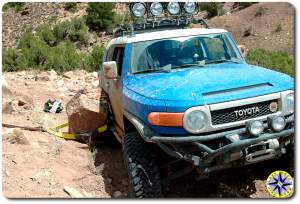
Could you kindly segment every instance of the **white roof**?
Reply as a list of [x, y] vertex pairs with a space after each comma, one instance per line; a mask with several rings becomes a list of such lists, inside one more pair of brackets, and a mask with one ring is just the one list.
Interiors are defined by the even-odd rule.
[[148, 32], [136, 34], [133, 36], [125, 36], [116, 38], [110, 41], [108, 45], [108, 47], [112, 45], [113, 44], [123, 44], [128, 43], [145, 41], [152, 40], [168, 38], [181, 37], [197, 35], [206, 34], [223, 33], [227, 32], [226, 30], [222, 29], [215, 29], [193, 28], [190, 28], [186, 29], [178, 29], [168, 30], [158, 31]]

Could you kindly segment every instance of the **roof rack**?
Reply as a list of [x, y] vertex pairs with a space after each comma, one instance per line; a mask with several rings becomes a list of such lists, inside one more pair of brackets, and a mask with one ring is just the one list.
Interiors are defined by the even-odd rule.
[[134, 36], [137, 33], [141, 33], [145, 32], [162, 30], [167, 29], [173, 29], [184, 28], [188, 27], [191, 23], [195, 24], [199, 24], [205, 28], [210, 28], [210, 27], [206, 20], [201, 18], [202, 19], [196, 19], [182, 18], [180, 19], [164, 19], [157, 21], [146, 21], [142, 23], [135, 23], [129, 26], [122, 26], [118, 28], [114, 31], [114, 37], [119, 37], [123, 36], [128, 35]]

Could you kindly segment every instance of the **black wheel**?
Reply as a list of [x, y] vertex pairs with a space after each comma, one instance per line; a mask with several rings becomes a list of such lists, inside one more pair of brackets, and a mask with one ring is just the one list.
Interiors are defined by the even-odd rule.
[[155, 156], [151, 150], [151, 149], [147, 143], [143, 141], [141, 137], [135, 132], [131, 132], [133, 133], [126, 134], [123, 139], [123, 154], [126, 168], [127, 168], [129, 180], [129, 196], [136, 198], [153, 198], [160, 197], [161, 193], [161, 186], [159, 169], [156, 161]]

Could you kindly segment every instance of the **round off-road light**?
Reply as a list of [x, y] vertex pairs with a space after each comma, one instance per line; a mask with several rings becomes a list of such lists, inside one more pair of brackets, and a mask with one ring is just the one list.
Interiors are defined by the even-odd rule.
[[250, 121], [247, 125], [248, 130], [250, 133], [251, 134], [255, 136], [257, 136], [263, 132], [264, 128], [263, 122], [261, 121]]
[[150, 11], [153, 16], [158, 16], [162, 14], [163, 8], [162, 4], [158, 2], [153, 2], [152, 4], [151, 2]]
[[134, 3], [132, 7], [131, 6], [131, 10], [134, 16], [137, 17], [141, 17], [145, 15], [146, 9], [145, 4], [138, 2], [140, 3]]
[[178, 2], [172, 2], [168, 3], [167, 9], [168, 11], [171, 15], [175, 15], [179, 14], [180, 10], [180, 6]]
[[195, 133], [193, 134], [199, 133], [205, 128], [206, 122], [206, 114], [203, 112], [199, 110], [191, 110], [193, 111], [188, 111], [184, 114], [183, 121], [183, 125], [186, 130], [191, 133]]
[[184, 5], [184, 9], [186, 13], [191, 14], [193, 14], [195, 12], [196, 8], [196, 3], [194, 2], [186, 2]]
[[272, 116], [270, 123], [271, 127], [273, 130], [278, 132], [284, 129], [286, 125], [286, 121], [284, 117], [280, 116], [274, 116], [273, 118]]

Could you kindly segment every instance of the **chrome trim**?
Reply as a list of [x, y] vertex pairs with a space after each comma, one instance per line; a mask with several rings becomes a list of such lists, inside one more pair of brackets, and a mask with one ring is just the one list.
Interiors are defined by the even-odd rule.
[[206, 125], [204, 129], [198, 132], [192, 132], [185, 128], [185, 127], [184, 123], [183, 126], [186, 130], [187, 131], [192, 133], [195, 134], [203, 133], [235, 127], [245, 125], [246, 122], [249, 121], [253, 120], [253, 118], [245, 120], [234, 122], [215, 125], [212, 124], [211, 115], [211, 111], [224, 109], [241, 106], [270, 100], [277, 99], [278, 99], [279, 103], [278, 110], [276, 113], [269, 114], [264, 116], [261, 116], [254, 119], [257, 120], [266, 121], [269, 116], [284, 116], [290, 114], [290, 113], [285, 111], [285, 102], [284, 97], [285, 99], [286, 95], [293, 92], [292, 90], [287, 90], [289, 91], [285, 91], [272, 94], [244, 99], [227, 102], [215, 104], [200, 106], [192, 107], [185, 111], [184, 115], [188, 114], [192, 111], [196, 110], [200, 110], [206, 114], [207, 120]]

